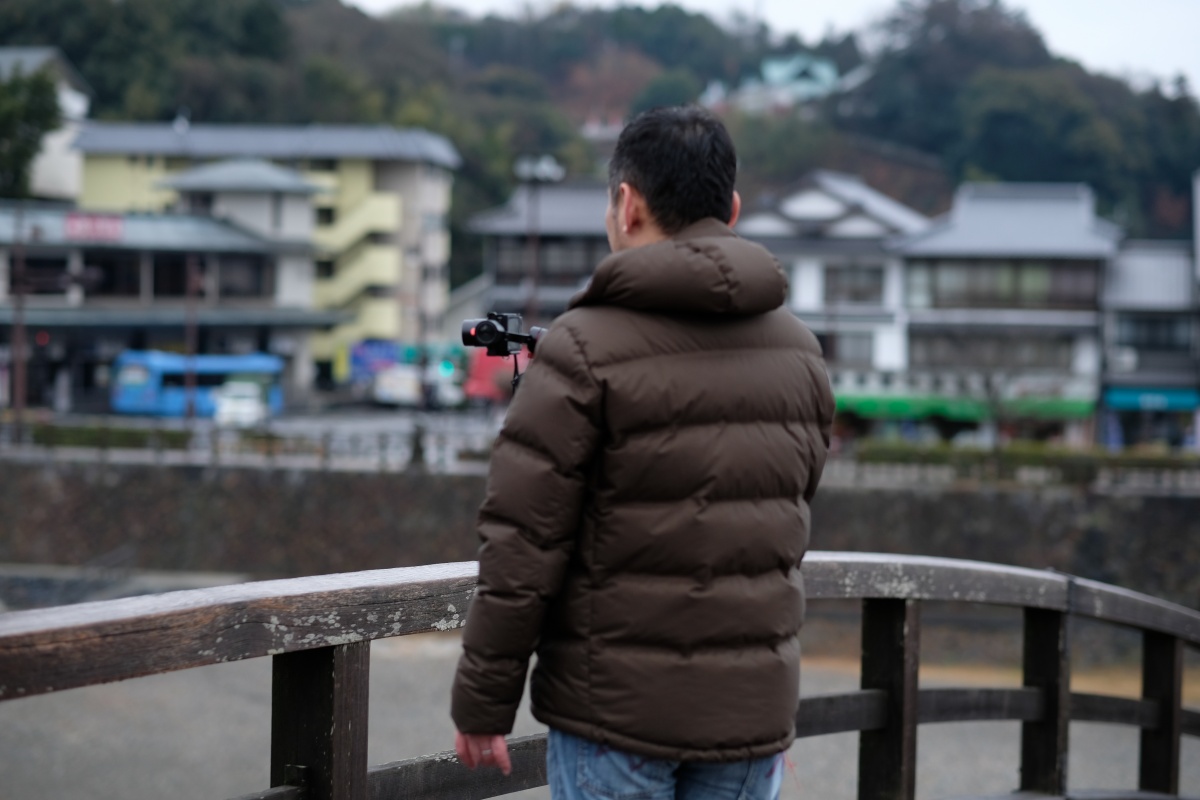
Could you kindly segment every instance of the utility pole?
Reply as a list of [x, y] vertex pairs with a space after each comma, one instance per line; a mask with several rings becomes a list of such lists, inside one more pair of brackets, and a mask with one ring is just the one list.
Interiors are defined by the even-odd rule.
[[13, 367], [14, 442], [18, 443], [22, 442], [27, 381], [26, 372], [25, 285], [25, 257], [23, 237], [23, 221], [24, 201], [20, 201], [17, 206], [15, 222], [14, 251], [15, 260], [11, 286], [14, 293], [14, 318], [13, 322], [11, 356]]
[[196, 295], [198, 287], [199, 275], [196, 255], [190, 252], [186, 257], [186, 298], [185, 321], [186, 362], [185, 371], [185, 416], [189, 426], [195, 417], [195, 400], [196, 378], [194, 359], [197, 347]]

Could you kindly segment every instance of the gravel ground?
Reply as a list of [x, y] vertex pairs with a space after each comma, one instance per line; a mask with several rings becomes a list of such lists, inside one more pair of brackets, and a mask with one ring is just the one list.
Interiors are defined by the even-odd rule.
[[[265, 658], [0, 703], [0, 800], [148, 800], [162, 798], [218, 800], [265, 788], [268, 783], [270, 664]], [[369, 760], [372, 765], [452, 747], [453, 729], [447, 713], [448, 692], [459, 644], [457, 636], [450, 633], [376, 642], [373, 647]], [[1017, 784], [1018, 723], [961, 723], [922, 727], [919, 736], [918, 797], [927, 798], [1010, 792]], [[784, 784], [783, 799], [851, 800], [854, 796], [858, 735], [842, 734], [800, 741], [789, 752], [790, 769]], [[1137, 732], [1117, 726], [1074, 724], [1071, 730], [1070, 783], [1075, 788], [1131, 788], [1136, 780]], [[858, 677], [845, 661], [818, 659], [806, 663], [803, 684], [805, 695], [854, 690]], [[1184, 738], [1183, 793], [1200, 797], [1200, 742]], [[971, 669], [923, 677], [924, 685], [972, 682]], [[541, 729], [523, 708], [515, 733], [532, 733]], [[547, 789], [521, 792], [522, 800], [548, 800]]]

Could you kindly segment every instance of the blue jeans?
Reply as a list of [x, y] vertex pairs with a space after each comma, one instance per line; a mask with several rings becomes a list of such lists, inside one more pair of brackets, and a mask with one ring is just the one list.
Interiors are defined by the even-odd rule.
[[778, 800], [784, 769], [784, 754], [759, 759], [728, 762], [686, 762], [646, 757], [613, 748], [552, 729], [548, 734], [547, 771], [552, 800]]

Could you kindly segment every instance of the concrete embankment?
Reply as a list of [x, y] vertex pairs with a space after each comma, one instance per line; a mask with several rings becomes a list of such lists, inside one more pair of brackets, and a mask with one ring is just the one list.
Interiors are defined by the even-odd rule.
[[[294, 576], [472, 559], [475, 553], [474, 519], [485, 490], [482, 476], [413, 473], [363, 474], [281, 470], [177, 468], [60, 463], [35, 466], [0, 462], [0, 562], [244, 573], [256, 577]], [[932, 555], [1054, 569], [1131, 588], [1195, 607], [1200, 601], [1200, 497], [1104, 495], [1066, 488], [829, 488], [821, 489], [813, 506], [813, 548]]]

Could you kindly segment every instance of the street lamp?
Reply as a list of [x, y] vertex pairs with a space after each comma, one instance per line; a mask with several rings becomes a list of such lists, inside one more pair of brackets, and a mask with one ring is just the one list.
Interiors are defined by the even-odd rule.
[[527, 186], [529, 194], [528, 218], [527, 223], [529, 256], [529, 289], [525, 314], [526, 324], [531, 325], [537, 320], [540, 309], [537, 299], [539, 272], [539, 235], [540, 187], [544, 184], [560, 182], [565, 175], [565, 169], [551, 154], [540, 156], [520, 156], [514, 164], [514, 172], [517, 178]]

